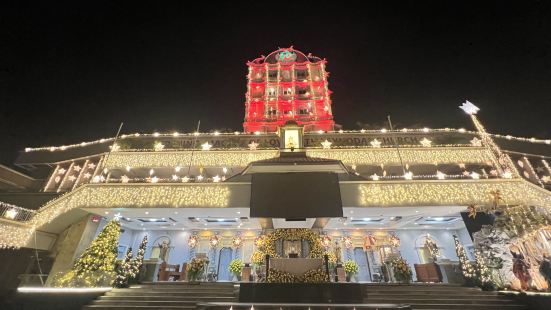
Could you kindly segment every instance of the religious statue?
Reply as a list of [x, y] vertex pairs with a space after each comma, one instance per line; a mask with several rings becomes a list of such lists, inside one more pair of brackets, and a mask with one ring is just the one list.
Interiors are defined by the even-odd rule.
[[160, 248], [159, 253], [159, 258], [164, 262], [166, 262], [169, 246], [167, 241], [163, 239], [162, 243], [158, 244], [159, 248]]
[[334, 252], [335, 250], [336, 261], [337, 263], [341, 263], [342, 261], [342, 257], [341, 248], [338, 242], [339, 241], [335, 241], [335, 245]]
[[290, 136], [288, 140], [287, 146], [292, 150], [290, 151], [294, 151], [295, 147], [294, 139], [293, 136]]
[[517, 246], [511, 246], [511, 253], [513, 257], [513, 272], [515, 276], [519, 279], [521, 286], [521, 290], [525, 291], [529, 289], [529, 284], [532, 279], [529, 271], [530, 265], [526, 261], [523, 255], [520, 250]]

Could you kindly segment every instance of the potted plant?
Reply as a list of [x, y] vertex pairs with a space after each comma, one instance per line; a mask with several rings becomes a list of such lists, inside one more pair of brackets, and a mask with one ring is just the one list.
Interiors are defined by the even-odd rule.
[[359, 269], [359, 268], [358, 264], [354, 261], [353, 260], [349, 260], [344, 263], [344, 269], [346, 274], [346, 278], [347, 282], [350, 282], [352, 277], [356, 275]]
[[235, 280], [240, 281], [241, 279], [241, 274], [243, 267], [243, 262], [239, 259], [235, 259], [231, 261], [229, 265], [229, 271], [233, 274], [234, 278], [234, 282]]
[[401, 257], [395, 257], [390, 260], [390, 262], [394, 275], [394, 277], [398, 282], [403, 283], [407, 283], [411, 282], [412, 278], [412, 271], [409, 265], [406, 260]]
[[201, 277], [204, 270], [205, 264], [205, 260], [198, 258], [193, 258], [189, 264], [188, 265], [188, 270], [187, 274], [189, 283], [198, 283], [198, 281]]

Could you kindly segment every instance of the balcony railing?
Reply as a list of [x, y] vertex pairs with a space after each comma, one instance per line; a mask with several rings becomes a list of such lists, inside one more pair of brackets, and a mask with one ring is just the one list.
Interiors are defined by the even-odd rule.
[[2, 202], [0, 202], [0, 218], [14, 221], [23, 222], [28, 221], [33, 218], [36, 213], [36, 211], [19, 207], [17, 206]]

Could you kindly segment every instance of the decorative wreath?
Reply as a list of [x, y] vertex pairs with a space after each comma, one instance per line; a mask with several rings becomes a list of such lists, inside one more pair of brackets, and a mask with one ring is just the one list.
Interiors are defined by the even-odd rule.
[[218, 246], [219, 240], [218, 236], [214, 235], [210, 238], [209, 243], [212, 248], [216, 248], [217, 244]]
[[269, 254], [273, 258], [279, 257], [276, 250], [276, 241], [283, 239], [284, 240], [304, 240], [308, 242], [310, 247], [308, 258], [322, 258], [324, 251], [319, 235], [313, 231], [309, 229], [302, 229], [277, 229], [269, 234], [264, 236], [264, 250], [265, 254]]
[[188, 240], [188, 246], [191, 248], [195, 248], [197, 246], [198, 240], [197, 236], [195, 235], [191, 235]]
[[235, 236], [232, 241], [232, 243], [235, 248], [239, 248], [242, 244], [242, 238], [239, 236]]

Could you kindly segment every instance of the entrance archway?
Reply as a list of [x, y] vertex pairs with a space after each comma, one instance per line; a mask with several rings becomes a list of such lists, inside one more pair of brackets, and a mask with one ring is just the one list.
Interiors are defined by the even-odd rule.
[[357, 276], [358, 281], [366, 282], [371, 280], [369, 267], [367, 254], [362, 247], [358, 247], [354, 248], [354, 259], [358, 265], [359, 268]]
[[228, 268], [233, 256], [233, 250], [229, 247], [224, 247], [222, 248], [221, 248], [219, 253], [218, 270], [217, 275], [218, 273], [218, 280], [221, 281], [231, 281], [233, 276], [230, 272]]

